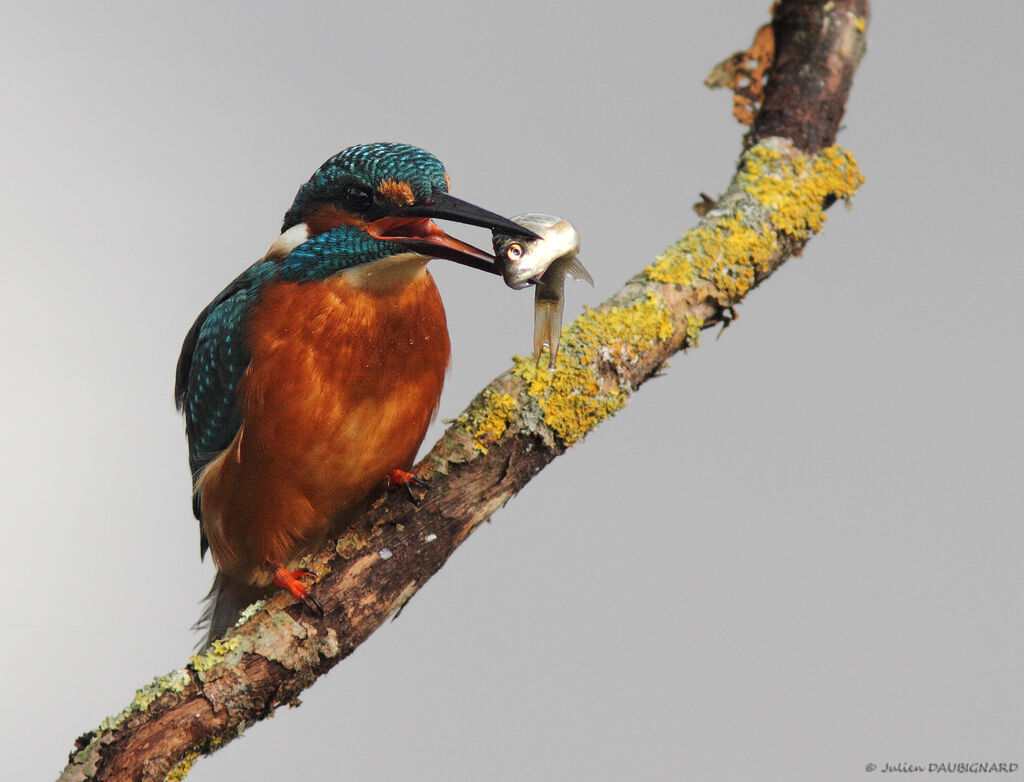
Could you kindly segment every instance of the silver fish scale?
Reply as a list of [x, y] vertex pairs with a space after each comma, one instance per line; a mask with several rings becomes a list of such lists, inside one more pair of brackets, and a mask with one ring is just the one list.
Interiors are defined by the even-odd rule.
[[540, 213], [526, 213], [512, 218], [512, 221], [536, 233], [541, 238], [531, 239], [494, 232], [493, 239], [496, 262], [507, 285], [514, 289], [521, 289], [532, 284], [535, 288], [534, 327], [534, 354], [539, 363], [545, 345], [549, 346], [549, 368], [555, 367], [563, 314], [565, 276], [583, 280], [593, 285], [593, 279], [576, 257], [580, 244], [579, 233], [571, 223], [557, 216]]

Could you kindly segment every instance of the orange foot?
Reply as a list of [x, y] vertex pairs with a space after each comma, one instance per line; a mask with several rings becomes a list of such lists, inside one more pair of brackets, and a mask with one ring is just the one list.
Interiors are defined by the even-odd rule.
[[281, 564], [272, 562], [270, 566], [274, 567], [273, 581], [276, 586], [289, 592], [293, 597], [302, 602], [313, 612], [322, 617], [324, 613], [324, 609], [319, 602], [310, 592], [300, 579], [316, 576], [312, 570], [305, 568], [292, 571], [285, 569]]
[[411, 499], [415, 502], [419, 501], [412, 489], [412, 484], [425, 488], [429, 486], [427, 482], [413, 474], [402, 470], [394, 469], [384, 477], [386, 484], [389, 489], [393, 486], [404, 486], [408, 492]]

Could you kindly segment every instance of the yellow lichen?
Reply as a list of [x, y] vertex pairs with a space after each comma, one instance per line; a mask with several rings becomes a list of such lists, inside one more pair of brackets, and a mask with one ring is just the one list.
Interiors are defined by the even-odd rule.
[[509, 423], [515, 416], [517, 404], [515, 398], [508, 394], [486, 389], [480, 401], [456, 419], [456, 424], [465, 428], [473, 438], [474, 448], [484, 454], [488, 451], [488, 444], [493, 444], [503, 435]]
[[118, 714], [105, 717], [99, 724], [98, 729], [101, 732], [110, 731], [116, 729], [124, 720], [130, 712], [130, 709], [125, 709]]
[[689, 314], [686, 314], [686, 338], [688, 347], [698, 347], [700, 343], [700, 336], [704, 323], [703, 319]]
[[762, 144], [751, 148], [744, 157], [744, 163], [738, 178], [743, 189], [769, 210], [769, 218], [775, 228], [802, 240], [822, 229], [826, 218], [824, 207], [828, 197], [844, 199], [851, 197], [863, 180], [855, 160], [851, 154], [836, 145], [823, 150], [811, 158], [800, 154], [785, 155], [777, 148]]
[[201, 753], [197, 751], [190, 751], [169, 771], [165, 778], [165, 782], [180, 782], [185, 779]]
[[755, 283], [758, 275], [768, 272], [778, 248], [779, 233], [784, 233], [802, 241], [822, 229], [825, 221], [824, 207], [830, 198], [849, 199], [863, 180], [853, 156], [838, 146], [829, 147], [812, 157], [784, 152], [779, 143], [763, 142], [747, 150], [734, 184], [706, 219], [658, 256], [645, 271], [648, 278], [658, 282], [678, 284], [696, 288], [702, 297], [711, 296], [725, 306], [740, 300]]
[[227, 659], [231, 654], [237, 650], [241, 643], [241, 639], [238, 635], [227, 639], [216, 639], [203, 654], [195, 654], [190, 657], [190, 663], [193, 669], [200, 673], [206, 672]]
[[776, 234], [771, 227], [761, 224], [756, 228], [744, 223], [742, 212], [710, 222], [706, 222], [686, 232], [680, 241], [663, 251], [645, 271], [646, 275], [654, 281], [706, 289], [707, 294], [719, 299], [734, 301], [740, 299], [754, 284], [756, 271], [766, 269], [777, 248]]
[[629, 305], [588, 311], [564, 329], [556, 367], [553, 371], [531, 357], [515, 356], [513, 373], [527, 382], [527, 394], [536, 400], [547, 425], [565, 445], [572, 445], [598, 424], [625, 405], [629, 389], [622, 389], [616, 380], [602, 377], [597, 370], [599, 362], [612, 360], [624, 364], [635, 363], [658, 342], [668, 340], [674, 332], [669, 309], [660, 297], [650, 293]]
[[165, 777], [165, 782], [180, 782], [184, 780], [200, 756], [210, 754], [228, 741], [226, 737], [214, 737], [202, 743], [198, 748], [188, 751], [183, 757], [168, 773]]

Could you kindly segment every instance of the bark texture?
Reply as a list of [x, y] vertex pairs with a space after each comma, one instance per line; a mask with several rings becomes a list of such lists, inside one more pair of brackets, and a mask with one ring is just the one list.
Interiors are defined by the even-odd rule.
[[632, 393], [680, 348], [697, 346], [701, 330], [730, 320], [734, 305], [821, 229], [825, 210], [835, 199], [848, 199], [862, 180], [852, 156], [833, 145], [856, 66], [864, 49], [869, 0], [782, 0], [773, 11], [774, 53], [759, 112], [755, 115], [735, 177], [697, 225], [601, 306], [586, 312], [566, 328], [555, 372], [518, 356], [513, 367], [486, 387], [415, 469], [432, 483], [418, 506], [398, 492], [376, 503], [359, 525], [308, 563], [321, 576], [314, 589], [326, 612], [318, 619], [284, 596], [250, 607], [240, 624], [206, 653], [144, 687], [124, 711], [78, 739], [60, 780], [158, 780], [183, 778], [196, 759], [238, 736], [244, 728], [272, 714], [347, 656], [439, 570], [456, 547], [548, 463], [627, 402]]

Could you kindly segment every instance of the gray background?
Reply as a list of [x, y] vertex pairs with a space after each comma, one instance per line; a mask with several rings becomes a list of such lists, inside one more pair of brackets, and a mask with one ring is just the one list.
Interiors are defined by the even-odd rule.
[[[1021, 122], [1019, 45], [1024, 3], [980, 3], [964, 16], [932, 2], [878, 3], [840, 141], [856, 154], [868, 179], [850, 212], [833, 207], [825, 233], [742, 305], [740, 321], [644, 388], [629, 407], [545, 471], [463, 547], [409, 607], [303, 698], [196, 768], [189, 779], [297, 779], [864, 780], [867, 762], [1024, 761], [1021, 476]], [[700, 85], [711, 65], [749, 42], [769, 3], [740, 0], [719, 3], [519, 4], [55, 4], [7, 13], [1, 34], [3, 302], [2, 568], [4, 778], [54, 778], [74, 738], [123, 706], [140, 684], [183, 663], [196, 639], [189, 631], [213, 572], [199, 557], [181, 422], [171, 406], [172, 372], [182, 337], [197, 312], [231, 277], [266, 250], [296, 189], [325, 158], [352, 142], [401, 139], [433, 150], [448, 166], [456, 194], [507, 215], [533, 209], [566, 215], [578, 225], [597, 288], [572, 287], [567, 309], [602, 300], [696, 220], [689, 204], [726, 186], [741, 140], [725, 94]], [[531, 297], [459, 266], [432, 264], [448, 309], [455, 358], [439, 417], [454, 417], [477, 390], [531, 344]]]

